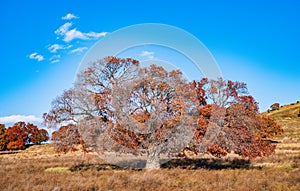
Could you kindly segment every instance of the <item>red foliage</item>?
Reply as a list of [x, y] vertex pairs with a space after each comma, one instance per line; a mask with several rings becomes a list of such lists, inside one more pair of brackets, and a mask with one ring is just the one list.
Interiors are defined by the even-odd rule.
[[[110, 136], [114, 139], [115, 143], [114, 148], [114, 150], [119, 151], [121, 151], [121, 149], [127, 149], [122, 152], [126, 152], [127, 150], [128, 149], [133, 150], [137, 150], [138, 148], [138, 144], [139, 144], [137, 135], [133, 132], [129, 130], [118, 124], [116, 124], [111, 132]], [[118, 147], [120, 148], [117, 148]]]
[[15, 123], [13, 126], [6, 129], [7, 138], [9, 142], [7, 146], [7, 149], [24, 149], [26, 144], [26, 142], [28, 138], [28, 134], [26, 129], [26, 125], [25, 122], [17, 122], [19, 123]]
[[258, 126], [258, 128], [256, 132], [258, 136], [264, 139], [272, 139], [277, 136], [279, 136], [283, 134], [283, 130], [281, 126], [277, 123], [275, 119], [271, 117], [264, 114], [260, 114], [258, 118], [260, 126]]
[[[258, 105], [252, 96], [248, 95], [246, 85], [243, 83], [228, 81], [227, 82], [221, 79], [217, 80], [209, 80], [205, 79], [203, 83], [198, 83], [201, 85], [194, 86], [197, 92], [205, 90], [206, 94], [201, 94], [207, 97], [198, 98], [200, 103], [211, 102], [214, 104], [200, 104], [198, 123], [194, 136], [198, 144], [205, 147], [204, 151], [219, 157], [231, 152], [233, 152], [243, 156], [252, 158], [265, 156], [274, 153], [275, 147], [268, 139], [274, 138], [274, 136], [280, 135], [283, 131], [281, 127], [277, 124], [275, 120], [268, 116], [258, 114]], [[218, 110], [224, 108], [226, 111], [223, 116], [221, 114]]]
[[79, 144], [83, 144], [83, 142], [79, 133], [78, 130], [77, 126], [73, 124], [67, 124], [69, 125], [61, 126], [56, 132], [55, 130], [52, 134], [52, 141], [53, 139], [56, 143], [55, 145], [57, 150], [59, 151], [66, 152], [70, 150], [74, 150], [77, 145]]
[[8, 144], [7, 145], [7, 149], [24, 149], [27, 143], [39, 144], [42, 142], [46, 141], [49, 139], [47, 131], [44, 129], [38, 129], [37, 126], [30, 123], [20, 122], [16, 123], [11, 127], [8, 127], [6, 130]]

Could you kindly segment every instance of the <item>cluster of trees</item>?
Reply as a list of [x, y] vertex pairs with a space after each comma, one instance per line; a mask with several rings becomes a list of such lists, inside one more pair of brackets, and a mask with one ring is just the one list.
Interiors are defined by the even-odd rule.
[[107, 57], [91, 64], [79, 74], [74, 88], [67, 90], [53, 101], [51, 110], [44, 114], [44, 123], [50, 127], [68, 123], [70, 125], [62, 126], [53, 136], [60, 150], [66, 151], [72, 148], [74, 144], [80, 143], [86, 147], [94, 148], [97, 152], [108, 151], [142, 154], [146, 151], [147, 161], [146, 168], [158, 168], [160, 156], [164, 154], [176, 154], [180, 153], [183, 157], [188, 149], [196, 154], [201, 153], [208, 153], [220, 157], [232, 152], [250, 158], [265, 156], [274, 153], [275, 145], [269, 140], [283, 132], [282, 128], [271, 117], [259, 114], [258, 105], [254, 98], [249, 94], [245, 83], [219, 79], [209, 79], [203, 78], [198, 81], [188, 82], [183, 78], [181, 71], [177, 70], [168, 72], [163, 67], [152, 65], [146, 68], [140, 67], [138, 61], [129, 58], [123, 59], [112, 57]]
[[4, 124], [0, 124], [0, 151], [6, 150], [10, 150], [23, 149], [25, 148], [27, 144], [39, 144], [48, 140], [49, 140], [49, 138], [47, 130], [43, 129], [38, 129], [38, 127], [37, 126], [30, 123], [21, 122], [17, 122], [12, 126], [7, 128], [6, 129]]

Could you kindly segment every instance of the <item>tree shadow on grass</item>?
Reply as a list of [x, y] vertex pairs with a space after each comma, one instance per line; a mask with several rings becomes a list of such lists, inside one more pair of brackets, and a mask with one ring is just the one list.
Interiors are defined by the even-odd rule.
[[161, 165], [161, 168], [170, 169], [174, 168], [187, 169], [193, 170], [198, 169], [218, 170], [225, 169], [249, 169], [250, 167], [250, 160], [246, 159], [198, 159], [194, 159], [184, 158], [182, 159], [173, 159]]
[[0, 151], [0, 155], [7, 155], [12, 154], [16, 154], [20, 152], [20, 150], [9, 150], [5, 151]]
[[112, 170], [123, 170], [125, 169], [116, 165], [110, 164], [82, 164], [84, 163], [72, 166], [69, 170], [72, 172], [79, 171], [80, 171], [97, 170], [95, 171]]
[[36, 145], [34, 144], [26, 144], [24, 148], [20, 149], [12, 149], [8, 150], [0, 151], [0, 155], [15, 154], [17, 154], [23, 151], [24, 151], [32, 146]]
[[[161, 169], [186, 169], [190, 170], [203, 169], [213, 170], [232, 169], [250, 169], [250, 160], [242, 159], [194, 159], [184, 158], [182, 159], [173, 159], [161, 165]], [[80, 171], [95, 170], [99, 171], [106, 170], [141, 170], [145, 168], [146, 162], [145, 160], [132, 160], [130, 161], [126, 161], [115, 164], [82, 164], [76, 165], [70, 168], [70, 171]]]

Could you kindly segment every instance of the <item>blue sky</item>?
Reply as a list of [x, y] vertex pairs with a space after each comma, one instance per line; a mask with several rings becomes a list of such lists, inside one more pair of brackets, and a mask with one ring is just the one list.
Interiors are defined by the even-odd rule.
[[[9, 123], [20, 120], [30, 121], [38, 124], [43, 113], [48, 111], [52, 100], [64, 90], [72, 86], [79, 63], [85, 54], [95, 43], [114, 31], [130, 25], [145, 23], [161, 23], [175, 26], [183, 29], [195, 36], [208, 48], [215, 58], [222, 72], [224, 78], [246, 82], [251, 95], [253, 95], [259, 103], [261, 110], [265, 110], [274, 102], [286, 104], [300, 100], [300, 3], [291, 0], [283, 1], [190, 1], [131, 1], [116, 1], [66, 0], [62, 1], [54, 0], [37, 1], [33, 0], [12, 0], [1, 2], [0, 10], [1, 62], [0, 89], [0, 123]], [[150, 47], [144, 47], [144, 49], [138, 48], [137, 58], [148, 57], [156, 57], [160, 54]]]

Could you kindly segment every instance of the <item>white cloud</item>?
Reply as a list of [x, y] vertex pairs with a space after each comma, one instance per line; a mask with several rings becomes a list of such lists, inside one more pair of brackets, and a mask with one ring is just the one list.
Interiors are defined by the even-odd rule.
[[29, 55], [30, 60], [31, 59], [34, 59], [38, 61], [43, 61], [44, 59], [44, 57], [36, 52], [35, 52]]
[[69, 49], [73, 47], [73, 45], [67, 45], [69, 46], [64, 46], [64, 49]]
[[55, 53], [59, 50], [63, 50], [68, 49], [72, 47], [72, 45], [65, 46], [63, 45], [58, 44], [54, 44], [50, 46], [49, 45], [48, 49], [51, 53]]
[[50, 63], [52, 64], [60, 62], [60, 60], [58, 59], [54, 59], [56, 60], [52, 60]]
[[75, 39], [87, 40], [89, 39], [85, 34], [80, 31], [79, 31], [75, 28], [71, 30], [66, 32], [64, 35], [64, 39], [62, 39], [66, 42], [69, 42]]
[[48, 60], [52, 60], [61, 58], [61, 56], [59, 55], [54, 55]]
[[154, 52], [145, 51], [141, 51], [143, 52], [140, 54], [140, 56], [145, 57], [147, 57], [149, 59], [154, 59]]
[[93, 32], [85, 33], [78, 30], [77, 29], [77, 28], [70, 29], [73, 24], [71, 22], [67, 22], [58, 28], [55, 32], [56, 35], [63, 36], [63, 41], [68, 42], [70, 42], [75, 39], [88, 40], [90, 40], [97, 39], [106, 35], [108, 33], [106, 32], [102, 32], [96, 33], [98, 32]]
[[85, 47], [80, 47], [75, 49], [74, 49], [69, 52], [70, 54], [77, 53], [81, 53], [89, 48]]
[[64, 24], [58, 28], [55, 32], [56, 35], [61, 35], [62, 36], [66, 34], [69, 30], [69, 29], [72, 25], [72, 23], [70, 22], [68, 22]]
[[61, 20], [70, 20], [80, 18], [76, 16], [73, 14], [69, 13], [61, 18], [63, 19]]
[[5, 124], [16, 123], [21, 121], [33, 123], [35, 122], [36, 123], [42, 123], [43, 120], [42, 119], [37, 117], [33, 115], [27, 115], [29, 116], [21, 115], [12, 115], [10, 116], [0, 117], [0, 122], [1, 124]]
[[48, 49], [51, 53], [55, 53], [59, 50], [64, 49], [64, 46], [62, 45], [56, 44], [54, 44], [50, 46], [49, 45]]
[[50, 61], [50, 63], [54, 64], [52, 63], [56, 63], [60, 62], [60, 60], [61, 56], [59, 55], [54, 55], [49, 59]]
[[104, 37], [106, 34], [107, 36], [107, 32], [102, 32], [98, 33], [94, 32], [88, 32], [90, 33], [85, 33], [86, 36], [92, 38], [96, 39], [100, 37]]

